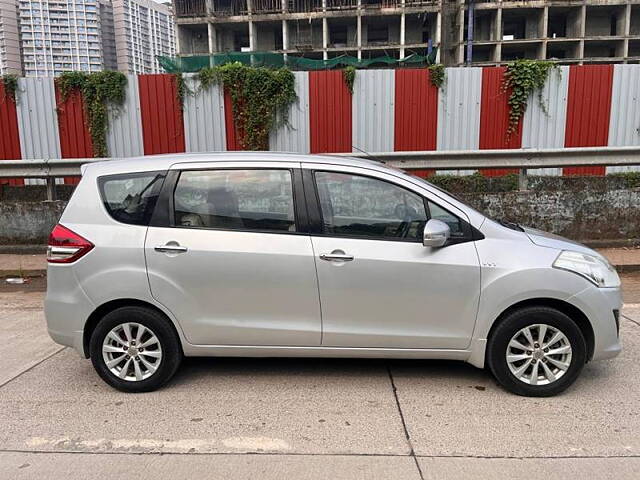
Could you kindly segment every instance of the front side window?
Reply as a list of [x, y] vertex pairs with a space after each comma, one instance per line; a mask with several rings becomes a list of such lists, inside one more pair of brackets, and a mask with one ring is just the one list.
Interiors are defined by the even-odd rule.
[[287, 232], [296, 232], [292, 179], [290, 170], [272, 169], [223, 169], [213, 170], [183, 171], [180, 175], [174, 194], [174, 221], [176, 226], [198, 228]]
[[140, 225], [148, 225], [154, 210], [165, 175], [165, 172], [143, 172], [145, 173], [122, 174], [100, 177], [98, 183], [104, 206], [113, 219], [122, 223]]
[[344, 173], [328, 172], [316, 172], [315, 177], [321, 209], [323, 233], [333, 235], [363, 237], [394, 240], [400, 239], [421, 242], [427, 215], [422, 197], [397, 185], [381, 180], [369, 177]]

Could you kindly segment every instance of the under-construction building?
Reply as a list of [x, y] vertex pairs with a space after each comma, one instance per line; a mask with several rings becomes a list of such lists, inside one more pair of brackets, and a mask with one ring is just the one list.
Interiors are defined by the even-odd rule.
[[497, 1], [475, 0], [173, 0], [177, 26], [179, 55], [197, 55], [234, 51], [268, 51], [320, 59], [326, 59], [345, 54], [364, 59], [386, 55], [401, 59], [413, 53], [424, 55], [432, 48], [437, 48], [439, 61], [448, 65], [479, 64], [498, 64], [519, 58], [542, 59], [558, 59], [565, 63], [624, 62], [640, 62], [640, 0], [505, 0]]

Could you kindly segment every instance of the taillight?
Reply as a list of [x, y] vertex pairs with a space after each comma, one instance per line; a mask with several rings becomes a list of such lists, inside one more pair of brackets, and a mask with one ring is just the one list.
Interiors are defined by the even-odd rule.
[[79, 259], [91, 250], [94, 246], [91, 242], [58, 223], [54, 228], [49, 237], [47, 253], [47, 261], [50, 263], [71, 263]]

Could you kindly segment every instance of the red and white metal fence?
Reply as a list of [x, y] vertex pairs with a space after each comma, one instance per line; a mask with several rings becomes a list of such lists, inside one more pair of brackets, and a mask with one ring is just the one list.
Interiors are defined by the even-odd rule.
[[[587, 65], [583, 66], [563, 66], [551, 72], [540, 99], [532, 98], [517, 132], [507, 138], [508, 112], [508, 93], [501, 88], [505, 67], [485, 67], [447, 68], [443, 88], [432, 87], [426, 69], [358, 70], [352, 94], [348, 91], [340, 71], [295, 72], [298, 103], [290, 108], [289, 125], [281, 127], [270, 136], [270, 150], [306, 153], [429, 151], [468, 151], [494, 149], [554, 149], [568, 147], [605, 147], [640, 146], [640, 65]], [[162, 153], [239, 150], [229, 97], [218, 87], [186, 96], [182, 110], [178, 104], [175, 81], [170, 74], [129, 76], [125, 106], [111, 113], [107, 141], [111, 157], [124, 157]], [[19, 79], [17, 105], [5, 98], [0, 86], [0, 159], [62, 159], [92, 157], [93, 152], [81, 98], [73, 95], [63, 102], [51, 78]], [[635, 167], [549, 167], [541, 171], [548, 174], [601, 174]], [[509, 170], [492, 169], [484, 171], [487, 175], [499, 175]], [[424, 169], [420, 173], [426, 175], [434, 171]], [[186, 83], [196, 86], [191, 78]]]

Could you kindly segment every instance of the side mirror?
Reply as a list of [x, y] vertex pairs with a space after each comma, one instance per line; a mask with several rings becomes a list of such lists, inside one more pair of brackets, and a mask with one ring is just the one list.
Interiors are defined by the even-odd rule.
[[445, 245], [450, 235], [450, 227], [445, 223], [436, 219], [430, 219], [425, 226], [423, 236], [423, 245], [429, 247], [441, 247]]

